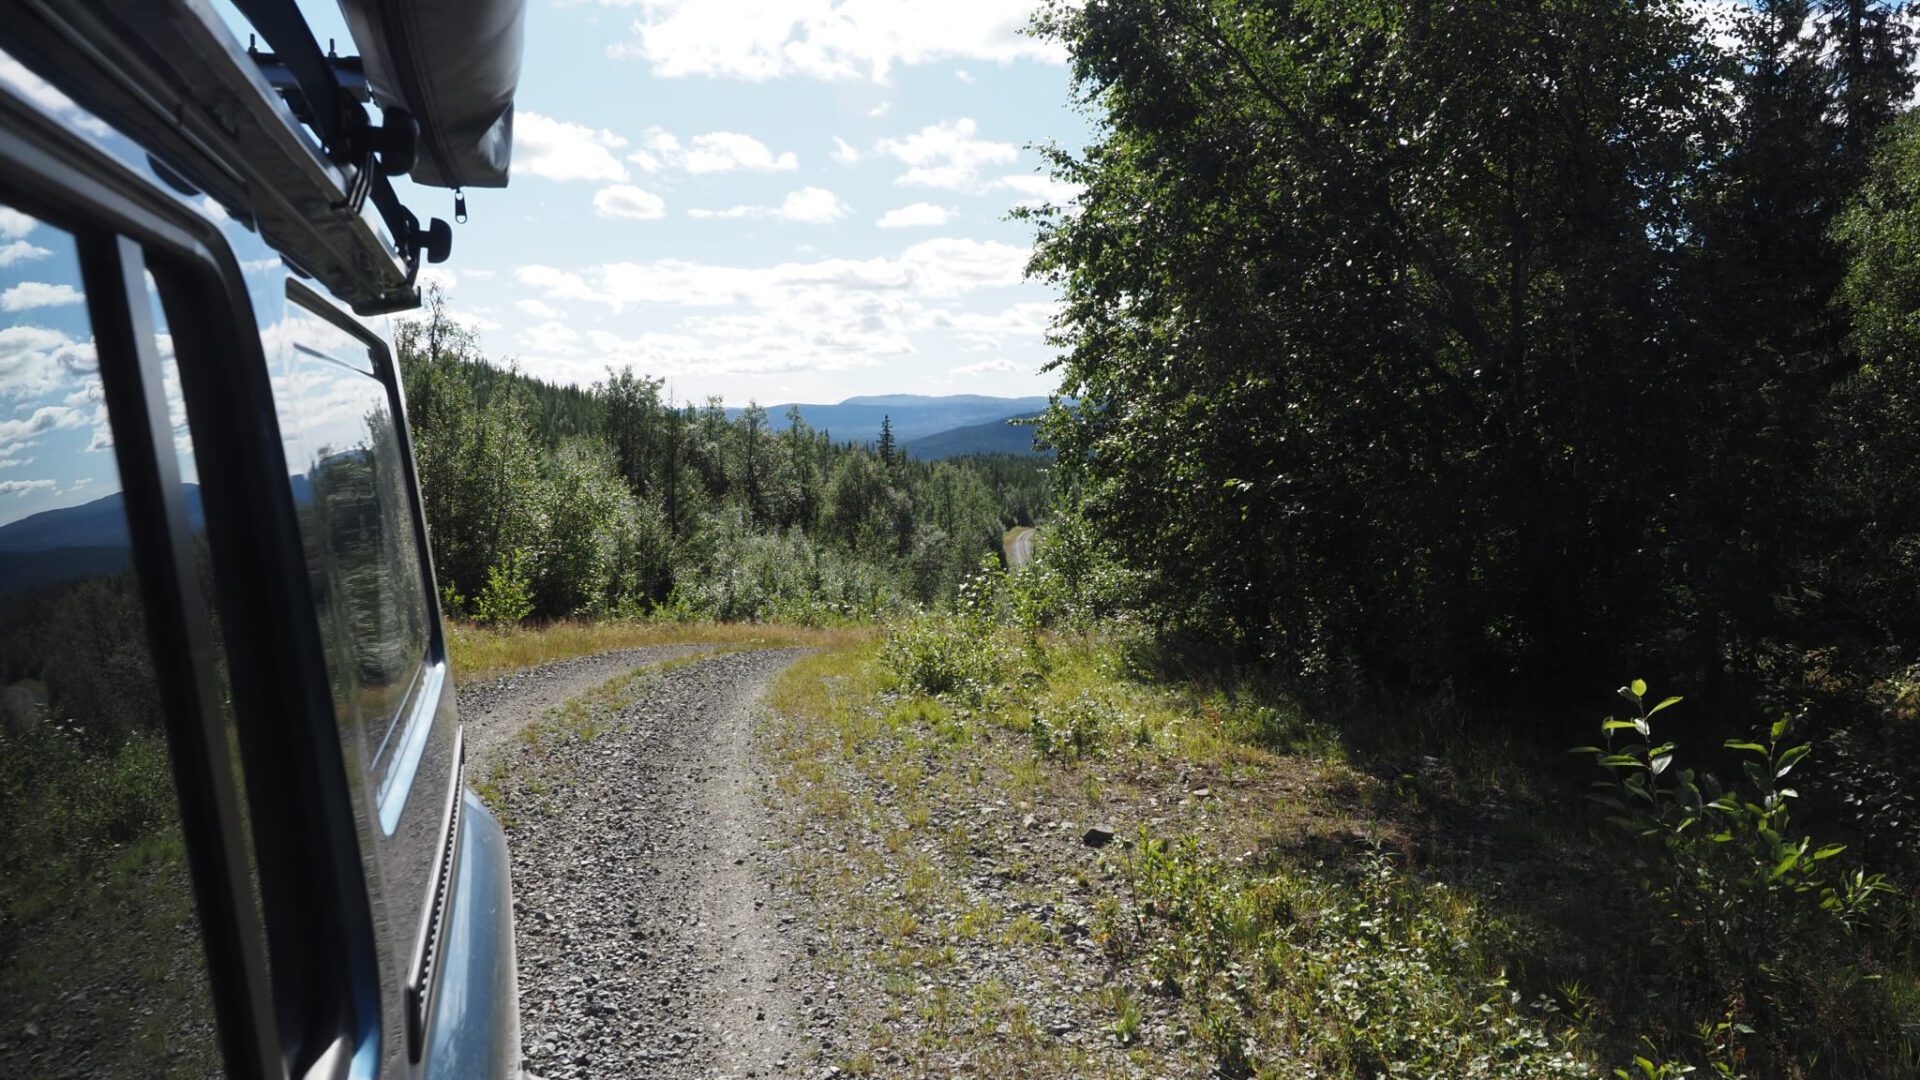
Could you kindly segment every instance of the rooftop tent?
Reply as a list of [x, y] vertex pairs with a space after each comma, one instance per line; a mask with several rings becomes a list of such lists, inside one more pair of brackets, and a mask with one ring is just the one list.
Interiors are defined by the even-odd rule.
[[507, 186], [511, 151], [513, 102], [521, 65], [525, 0], [338, 0], [361, 56], [374, 100], [384, 107], [403, 107], [416, 119], [421, 131], [419, 154], [410, 175], [415, 182], [428, 186], [494, 188]]

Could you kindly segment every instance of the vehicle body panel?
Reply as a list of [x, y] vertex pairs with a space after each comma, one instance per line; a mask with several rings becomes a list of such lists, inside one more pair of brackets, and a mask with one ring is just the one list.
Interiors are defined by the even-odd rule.
[[[457, 715], [397, 372], [384, 318], [368, 324], [304, 283], [255, 226], [283, 211], [259, 202], [259, 185], [232, 185], [221, 202], [187, 191], [149, 155], [178, 152], [148, 124], [111, 124], [56, 94], [30, 100], [0, 84], [0, 163], [31, 179], [39, 173], [20, 164], [43, 147], [148, 204], [147, 217], [185, 222], [169, 250], [199, 260], [224, 283], [227, 309], [206, 315], [249, 322], [258, 344], [221, 355], [192, 347], [194, 332], [176, 332], [189, 400], [201, 449], [217, 574], [221, 549], [289, 547], [289, 524], [314, 518], [315, 468], [355, 468], [381, 438], [391, 442], [382, 481], [405, 508], [404, 522], [384, 518], [418, 580], [418, 618], [398, 680], [339, 679], [339, 671], [368, 670], [367, 656], [352, 654], [364, 628], [347, 623], [232, 644], [236, 662], [257, 661], [234, 675], [248, 798], [258, 825], [259, 876], [273, 956], [274, 1006], [255, 1001], [251, 1015], [281, 1012], [288, 1055], [315, 1018], [286, 1017], [286, 1001], [330, 991], [350, 1019], [346, 1043], [287, 1064], [329, 1075], [474, 1077], [518, 1075], [519, 1052], [510, 891], [504, 835], [483, 806], [461, 787]], [[223, 620], [258, 629], [269, 625], [264, 601], [243, 595], [266, 584], [282, 605], [316, 621], [342, 615], [339, 603], [328, 610], [325, 564], [339, 555], [308, 543], [279, 565], [307, 567], [304, 583], [262, 569], [272, 558], [250, 563], [245, 580], [221, 585]], [[343, 989], [306, 979], [277, 912], [290, 899], [314, 910], [339, 909], [319, 917], [349, 953]], [[48, 194], [110, 231], [144, 223], [143, 216], [108, 213], [107, 203], [70, 178], [67, 191]], [[258, 386], [242, 408], [228, 395], [218, 422], [197, 404], [220, 381]], [[410, 1019], [408, 993], [425, 941], [437, 959], [420, 1000], [427, 1015]], [[268, 746], [283, 754], [291, 744], [312, 750], [313, 759], [275, 765], [264, 758]], [[294, 880], [325, 881], [324, 895], [289, 898], [283, 884]], [[311, 844], [323, 832], [325, 849], [356, 853], [357, 875]], [[62, 89], [75, 89], [103, 76], [82, 67], [67, 72]], [[284, 732], [247, 729], [310, 724], [304, 744]], [[251, 962], [255, 994], [268, 977], [263, 960]], [[297, 821], [308, 840], [278, 833], [278, 824]], [[365, 421], [383, 411], [388, 428], [369, 434]], [[344, 799], [339, 813], [306, 800]], [[278, 785], [268, 777], [296, 774], [299, 784]], [[285, 702], [250, 716], [244, 706]], [[302, 717], [304, 700], [329, 703]], [[314, 865], [281, 872], [304, 857]]]

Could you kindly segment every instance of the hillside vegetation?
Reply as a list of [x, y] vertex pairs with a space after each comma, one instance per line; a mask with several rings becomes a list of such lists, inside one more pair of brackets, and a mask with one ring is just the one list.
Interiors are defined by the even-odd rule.
[[1030, 460], [992, 457], [927, 463], [902, 452], [883, 423], [867, 442], [831, 439], [792, 411], [778, 432], [763, 409], [748, 407], [731, 420], [717, 399], [699, 407], [663, 401], [660, 381], [620, 370], [590, 388], [553, 386], [488, 362], [474, 337], [452, 321], [437, 293], [425, 320], [402, 325], [397, 343], [437, 575], [449, 612], [489, 623], [583, 615], [820, 622], [870, 618], [942, 601], [983, 558], [994, 558], [1007, 525], [1029, 522], [1049, 504], [1048, 475]]

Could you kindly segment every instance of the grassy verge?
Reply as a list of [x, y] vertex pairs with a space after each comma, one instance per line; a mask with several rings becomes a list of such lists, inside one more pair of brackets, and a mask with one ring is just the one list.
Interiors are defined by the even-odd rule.
[[863, 628], [813, 629], [752, 623], [561, 620], [547, 623], [495, 627], [450, 620], [446, 625], [448, 646], [453, 668], [463, 681], [476, 681], [558, 660], [627, 648], [693, 643], [755, 647], [804, 646], [827, 647], [875, 633]]
[[[794, 815], [790, 871], [830, 944], [820, 959], [842, 982], [879, 988], [851, 1007], [849, 1045], [818, 1049], [849, 1074], [1064, 1076], [1613, 1076], [1770, 1076], [1920, 1076], [1920, 1003], [1914, 992], [1913, 896], [1899, 898], [1859, 937], [1784, 940], [1767, 960], [1704, 975], [1660, 956], [1664, 912], [1607, 848], [1614, 842], [1581, 806], [1587, 775], [1448, 723], [1396, 756], [1356, 751], [1334, 726], [1243, 685], [1156, 680], [1130, 663], [1126, 648], [1098, 637], [1039, 640], [929, 621], [802, 660], [778, 683], [769, 746]], [[1735, 1009], [1791, 1018], [1757, 1031]], [[1114, 837], [1097, 850], [1082, 839], [1093, 825]]]

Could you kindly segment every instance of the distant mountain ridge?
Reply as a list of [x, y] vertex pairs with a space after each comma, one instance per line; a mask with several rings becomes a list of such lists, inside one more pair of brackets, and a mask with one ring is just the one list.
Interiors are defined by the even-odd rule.
[[[1011, 417], [1039, 413], [1049, 405], [1046, 397], [998, 397], [979, 395], [945, 395], [890, 394], [852, 397], [836, 404], [783, 403], [764, 406], [773, 430], [786, 430], [788, 409], [797, 408], [807, 425], [828, 431], [836, 441], [870, 443], [877, 440], [883, 418], [889, 422], [896, 441], [902, 445], [960, 428], [989, 424]], [[737, 418], [744, 410], [729, 407], [728, 418]]]
[[[118, 573], [130, 560], [130, 541], [123, 493], [117, 492], [78, 505], [43, 511], [0, 527], [0, 594], [41, 587], [75, 579]], [[199, 485], [184, 484], [184, 492], [190, 527], [196, 532], [206, 528]]]
[[1003, 454], [1052, 456], [1051, 451], [1040, 451], [1034, 447], [1035, 425], [1015, 421], [1033, 419], [1042, 414], [1036, 412], [952, 429], [903, 443], [902, 447], [912, 457], [924, 460], [935, 460], [977, 454]]

